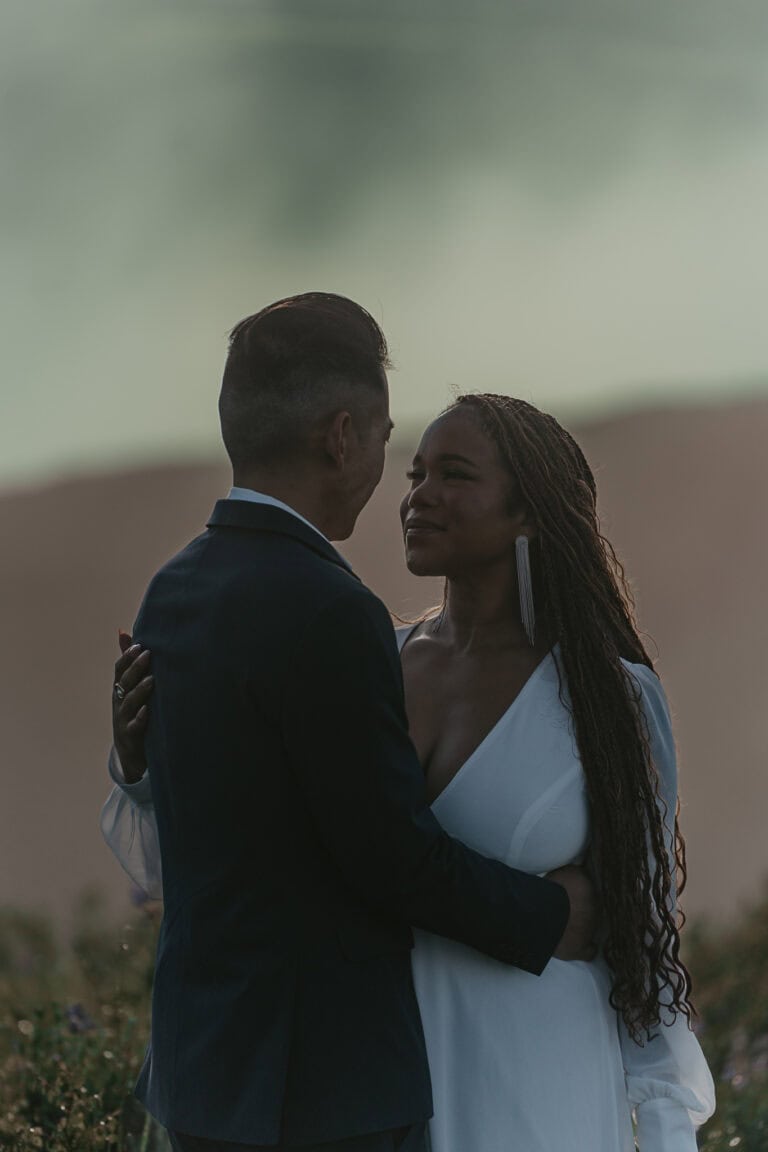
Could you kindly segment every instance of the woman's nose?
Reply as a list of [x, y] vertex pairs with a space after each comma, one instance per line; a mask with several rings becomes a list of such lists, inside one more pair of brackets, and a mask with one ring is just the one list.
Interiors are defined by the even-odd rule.
[[408, 495], [408, 503], [410, 507], [428, 506], [434, 504], [436, 499], [435, 486], [426, 475], [416, 484], [411, 489]]

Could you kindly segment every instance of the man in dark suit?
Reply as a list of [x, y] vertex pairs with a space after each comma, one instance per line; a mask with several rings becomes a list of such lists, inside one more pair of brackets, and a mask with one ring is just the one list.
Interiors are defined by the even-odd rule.
[[411, 924], [462, 941], [504, 962], [539, 974], [553, 953], [572, 959], [589, 953], [592, 910], [587, 882], [567, 869], [557, 882], [524, 875], [473, 852], [444, 833], [426, 805], [423, 776], [407, 732], [399, 662], [389, 614], [328, 541], [346, 539], [380, 478], [390, 429], [384, 336], [368, 313], [343, 297], [314, 293], [279, 302], [238, 324], [231, 336], [220, 401], [222, 433], [235, 473], [231, 497], [217, 503], [206, 531], [161, 569], [149, 586], [136, 622], [134, 638], [152, 657], [153, 695], [147, 726], [134, 718], [146, 668], [133, 651], [116, 667], [116, 741], [127, 780], [142, 776], [146, 754], [162, 862], [164, 910], [153, 993], [152, 1038], [136, 1092], [182, 1152], [231, 1152], [243, 1148], [296, 1148], [364, 1152], [421, 1149], [432, 1106], [427, 1061], [410, 970]]

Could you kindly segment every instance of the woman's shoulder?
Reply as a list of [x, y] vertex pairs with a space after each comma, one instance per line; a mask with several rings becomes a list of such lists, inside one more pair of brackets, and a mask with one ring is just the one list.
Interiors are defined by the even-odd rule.
[[420, 620], [415, 622], [408, 622], [395, 624], [395, 634], [397, 643], [398, 651], [402, 651], [404, 645], [420, 625], [424, 621]]
[[675, 762], [675, 753], [671, 714], [666, 694], [660, 678], [654, 670], [646, 665], [622, 660], [622, 662], [639, 695], [638, 704], [642, 711], [647, 727], [653, 755], [657, 765], [660, 770], [666, 765], [670, 771]]
[[669, 707], [665, 691], [659, 675], [652, 667], [642, 663], [635, 663], [622, 659], [622, 663], [631, 680], [640, 694], [640, 702], [646, 712], [650, 710], [669, 722]]
[[[398, 648], [400, 652], [405, 644], [412, 638], [426, 637], [431, 633], [433, 624], [442, 614], [442, 609], [436, 607], [426, 610], [416, 621], [402, 621], [398, 616], [393, 619]], [[400, 623], [395, 623], [396, 619]]]

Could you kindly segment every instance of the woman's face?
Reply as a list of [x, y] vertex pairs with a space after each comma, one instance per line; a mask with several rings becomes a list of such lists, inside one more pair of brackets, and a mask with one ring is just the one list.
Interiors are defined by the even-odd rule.
[[521, 508], [512, 512], [514, 481], [501, 461], [497, 448], [471, 412], [455, 408], [439, 417], [425, 429], [408, 475], [411, 485], [401, 504], [401, 513], [407, 566], [413, 574], [455, 577], [502, 563], [514, 566], [514, 542], [525, 522], [525, 511]]

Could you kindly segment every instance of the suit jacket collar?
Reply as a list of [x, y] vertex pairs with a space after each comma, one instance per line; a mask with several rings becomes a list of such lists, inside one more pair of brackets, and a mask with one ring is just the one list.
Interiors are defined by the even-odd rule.
[[271, 505], [235, 499], [220, 499], [216, 504], [207, 525], [210, 528], [218, 527], [242, 529], [258, 532], [269, 532], [289, 536], [299, 541], [324, 558], [339, 565], [355, 575], [346, 559], [317, 531], [289, 512]]

